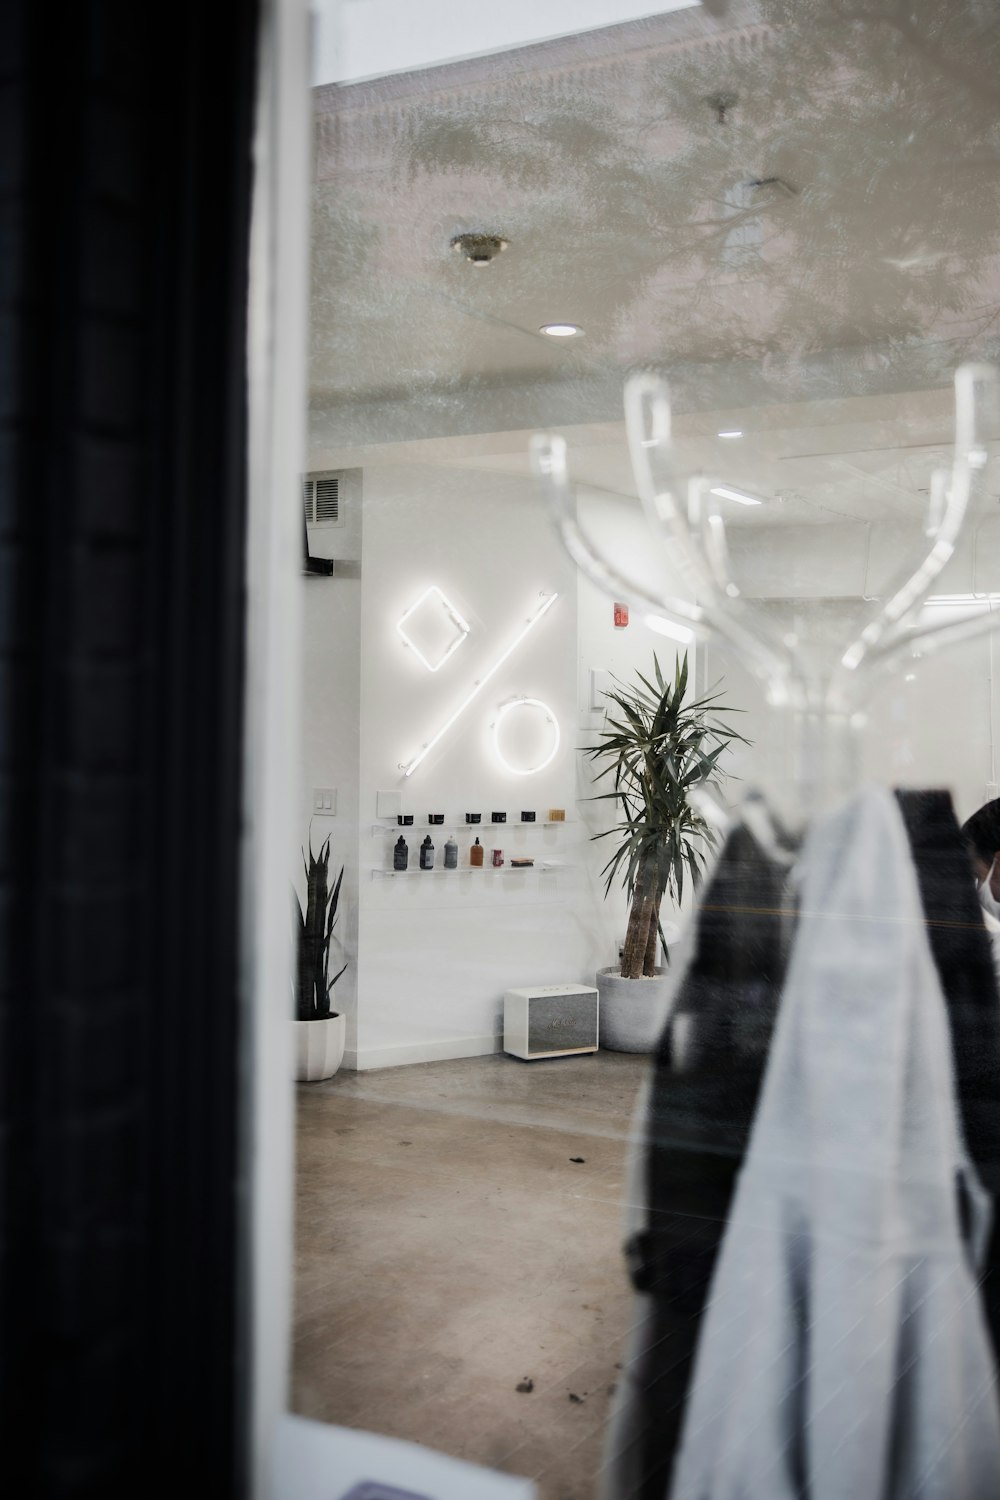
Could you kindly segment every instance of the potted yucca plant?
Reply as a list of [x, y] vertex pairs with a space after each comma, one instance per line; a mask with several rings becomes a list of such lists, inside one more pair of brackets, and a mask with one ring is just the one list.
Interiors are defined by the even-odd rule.
[[749, 743], [718, 716], [717, 697], [686, 701], [688, 662], [686, 653], [676, 661], [673, 679], [665, 679], [654, 655], [654, 681], [638, 673], [638, 686], [619, 685], [604, 694], [609, 704], [599, 742], [586, 750], [591, 760], [603, 765], [594, 783], [610, 778], [614, 787], [590, 799], [615, 801], [622, 819], [594, 838], [617, 837], [618, 847], [603, 869], [606, 896], [619, 876], [629, 897], [630, 909], [621, 965], [599, 971], [601, 1045], [619, 1051], [649, 1051], [655, 1043], [661, 1013], [666, 971], [656, 963], [662, 933], [660, 910], [664, 895], [680, 904], [687, 877], [696, 886], [715, 838], [714, 830], [689, 802], [694, 789], [718, 784], [724, 774], [719, 762], [734, 740]]
[[329, 880], [330, 836], [325, 839], [317, 856], [313, 853], [310, 835], [308, 863], [303, 850], [307, 892], [304, 911], [296, 893], [294, 901], [296, 945], [296, 979], [295, 984], [296, 1078], [301, 1081], [313, 1081], [334, 1076], [342, 1062], [345, 1043], [345, 1017], [331, 1009], [331, 992], [346, 968], [346, 964], [330, 977], [330, 952], [344, 871], [343, 866], [331, 890]]

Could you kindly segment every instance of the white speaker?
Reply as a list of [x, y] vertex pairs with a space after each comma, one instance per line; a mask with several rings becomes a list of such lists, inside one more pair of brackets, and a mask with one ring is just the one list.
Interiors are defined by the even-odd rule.
[[550, 986], [517, 988], [507, 991], [504, 997], [504, 1051], [526, 1060], [563, 1056], [597, 1051], [599, 1042], [598, 990], [592, 987], [571, 984]]

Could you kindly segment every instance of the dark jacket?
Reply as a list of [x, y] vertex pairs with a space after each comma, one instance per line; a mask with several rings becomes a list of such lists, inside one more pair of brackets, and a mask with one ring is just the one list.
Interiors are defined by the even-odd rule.
[[[756, 1107], [795, 924], [794, 903], [784, 865], [770, 856], [742, 823], [730, 833], [697, 910], [694, 952], [654, 1058], [645, 1137], [646, 1226], [626, 1244], [626, 1257], [635, 1290], [643, 1294], [643, 1321], [627, 1371], [611, 1444], [617, 1479], [616, 1500], [665, 1500], [704, 1306]], [[989, 943], [949, 794], [935, 791], [897, 794], [914, 859], [931, 948], [947, 1002], [963, 1126], [969, 1151], [988, 1190], [1000, 1190], [1000, 1009]], [[1000, 1350], [1000, 1237], [996, 1231], [981, 1292], [995, 1349]]]

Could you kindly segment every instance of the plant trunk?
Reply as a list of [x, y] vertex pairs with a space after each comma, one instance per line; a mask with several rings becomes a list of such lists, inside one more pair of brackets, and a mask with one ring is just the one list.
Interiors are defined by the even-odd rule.
[[657, 881], [655, 874], [648, 864], [644, 862], [637, 879], [628, 921], [621, 973], [623, 978], [637, 979], [643, 976], [650, 942], [650, 927], [652, 923], [654, 959], [659, 902]]
[[645, 977], [653, 977], [656, 973], [659, 932], [659, 914], [662, 897], [662, 891], [658, 882], [654, 885], [654, 896], [642, 972]]

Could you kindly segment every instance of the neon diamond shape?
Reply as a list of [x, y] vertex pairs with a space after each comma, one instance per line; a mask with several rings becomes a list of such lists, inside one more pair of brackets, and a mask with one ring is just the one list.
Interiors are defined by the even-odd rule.
[[430, 672], [437, 672], [464, 642], [471, 628], [437, 585], [431, 585], [403, 615], [396, 627], [402, 639]]

